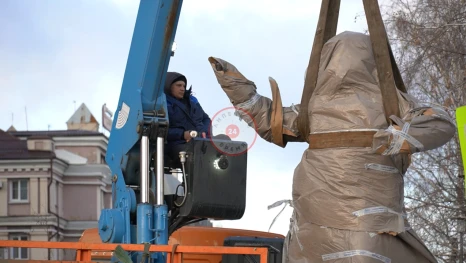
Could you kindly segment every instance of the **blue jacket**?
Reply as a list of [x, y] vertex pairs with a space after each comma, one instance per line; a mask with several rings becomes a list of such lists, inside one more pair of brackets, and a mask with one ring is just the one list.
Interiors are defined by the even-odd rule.
[[209, 130], [210, 130], [211, 120], [207, 114], [206, 114], [198, 101], [191, 93], [191, 88], [186, 90], [184, 98], [180, 100], [174, 97], [170, 93], [170, 88], [171, 84], [178, 80], [184, 80], [187, 84], [186, 77], [179, 73], [173, 72], [168, 72], [166, 77], [165, 90], [168, 111], [169, 123], [169, 129], [167, 138], [168, 144], [167, 146], [181, 144], [186, 142], [184, 138], [184, 132], [190, 130], [194, 130], [198, 132], [198, 136], [201, 136], [202, 132], [206, 133], [207, 137], [210, 137]]

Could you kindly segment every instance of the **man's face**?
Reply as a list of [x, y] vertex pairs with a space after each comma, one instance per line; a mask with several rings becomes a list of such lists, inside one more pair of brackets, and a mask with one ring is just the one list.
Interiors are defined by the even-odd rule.
[[185, 91], [185, 86], [186, 88], [185, 82], [180, 80], [176, 82], [171, 85], [171, 92], [172, 96], [173, 96], [178, 99], [182, 99], [184, 95]]

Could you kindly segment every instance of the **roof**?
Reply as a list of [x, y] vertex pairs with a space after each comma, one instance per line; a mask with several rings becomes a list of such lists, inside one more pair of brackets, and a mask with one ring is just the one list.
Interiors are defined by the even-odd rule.
[[12, 125], [8, 128], [7, 132], [14, 131], [16, 131], [16, 128]]
[[87, 158], [85, 158], [74, 153], [70, 152], [66, 150], [60, 149], [56, 149], [55, 152], [57, 158], [64, 160], [70, 164], [86, 164], [87, 162]]
[[4, 130], [0, 130], [0, 150], [5, 149], [27, 149], [27, 147], [26, 143], [21, 141], [17, 138], [8, 133], [3, 131]]
[[29, 151], [27, 147], [27, 142], [19, 139], [4, 131], [0, 129], [0, 160], [28, 159], [45, 159], [52, 158], [56, 155], [50, 151]]
[[107, 165], [101, 164], [89, 164], [85, 165], [70, 165], [66, 171], [65, 170], [65, 175], [70, 176], [71, 176], [88, 173], [98, 173], [110, 175], [111, 173], [110, 169]]
[[98, 123], [96, 119], [84, 103], [83, 102], [80, 106], [70, 118], [67, 122], [67, 124], [70, 124], [75, 123], [73, 124], [82, 123]]
[[53, 140], [52, 137], [45, 135], [32, 135], [34, 136], [30, 136], [29, 139], [48, 140]]
[[44, 136], [53, 137], [59, 137], [80, 136], [105, 136], [103, 133], [95, 131], [83, 130], [54, 130], [52, 131], [22, 131], [8, 132], [12, 135], [18, 137]]

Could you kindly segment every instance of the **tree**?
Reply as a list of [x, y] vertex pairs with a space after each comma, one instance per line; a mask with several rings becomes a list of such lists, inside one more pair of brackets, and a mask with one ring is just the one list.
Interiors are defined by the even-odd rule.
[[[383, 7], [387, 32], [391, 45], [406, 86], [411, 94], [421, 101], [443, 107], [449, 112], [450, 116], [455, 119], [455, 108], [466, 104], [466, 0], [392, 0], [389, 5]], [[465, 248], [464, 240], [466, 215], [463, 167], [457, 134], [454, 139], [443, 147], [427, 152], [414, 154], [410, 168], [405, 176], [405, 199], [409, 221], [412, 227], [441, 262], [450, 263], [464, 262], [465, 258], [464, 252]]]

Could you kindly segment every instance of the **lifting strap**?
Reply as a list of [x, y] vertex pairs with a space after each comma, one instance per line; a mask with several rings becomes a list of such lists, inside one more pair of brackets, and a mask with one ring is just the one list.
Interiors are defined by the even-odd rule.
[[[393, 115], [399, 117], [399, 106], [396, 88], [405, 93], [406, 90], [391, 49], [381, 15], [378, 2], [377, 0], [362, 0], [364, 7], [375, 61], [378, 73], [379, 82], [382, 96], [384, 110], [387, 122], [391, 124], [390, 116]], [[336, 35], [340, 6], [340, 0], [322, 0], [321, 8], [313, 45], [305, 80], [297, 122], [299, 133], [310, 143], [308, 136], [310, 132], [308, 113], [308, 104], [316, 86], [320, 61], [321, 52], [324, 45], [328, 40]]]

